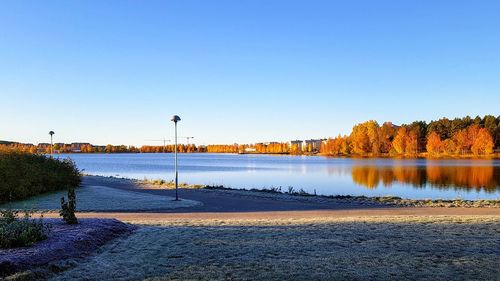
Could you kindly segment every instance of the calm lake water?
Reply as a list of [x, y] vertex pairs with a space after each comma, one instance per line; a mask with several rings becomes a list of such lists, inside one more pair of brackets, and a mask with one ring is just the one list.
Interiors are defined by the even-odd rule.
[[[296, 190], [303, 189], [308, 192], [326, 195], [353, 195], [382, 196], [389, 195], [417, 199], [429, 198], [436, 199], [500, 199], [500, 160], [436, 160], [414, 159], [355, 159], [299, 156], [245, 155], [222, 154], [179, 154], [179, 181], [189, 183], [219, 185], [236, 188], [258, 188], [281, 187], [286, 191], [290, 185]], [[173, 154], [71, 154], [58, 157], [69, 157], [75, 161], [78, 167], [88, 174], [143, 179], [164, 179], [169, 181], [174, 179]]]

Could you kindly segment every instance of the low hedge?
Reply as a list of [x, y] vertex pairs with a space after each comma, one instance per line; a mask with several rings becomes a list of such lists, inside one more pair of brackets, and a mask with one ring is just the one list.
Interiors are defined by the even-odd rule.
[[30, 246], [39, 241], [46, 239], [51, 227], [49, 224], [44, 223], [42, 219], [31, 219], [31, 213], [26, 212], [23, 218], [18, 217], [18, 212], [9, 210], [2, 210], [0, 217], [0, 249], [6, 249], [10, 248]]
[[78, 187], [81, 182], [81, 176], [79, 171], [70, 159], [62, 160], [58, 160], [44, 155], [24, 153], [6, 150], [0, 150], [0, 203], [24, 199], [32, 196], [52, 191], [61, 190]]

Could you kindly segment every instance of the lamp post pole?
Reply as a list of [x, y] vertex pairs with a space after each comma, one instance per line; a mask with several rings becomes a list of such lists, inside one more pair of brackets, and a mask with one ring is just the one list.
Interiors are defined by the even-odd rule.
[[49, 134], [51, 139], [50, 154], [52, 158], [53, 152], [53, 135], [55, 134], [54, 131], [50, 131]]
[[177, 121], [175, 121], [175, 191], [176, 191], [175, 195], [175, 200], [178, 201], [178, 163], [177, 151], [178, 147], [177, 140]]
[[178, 195], [178, 168], [177, 151], [178, 147], [177, 146], [177, 122], [181, 120], [179, 116], [175, 115], [174, 115], [171, 120], [172, 121], [174, 122], [175, 130], [175, 146], [174, 150], [175, 164], [175, 201], [177, 201], [179, 200]]

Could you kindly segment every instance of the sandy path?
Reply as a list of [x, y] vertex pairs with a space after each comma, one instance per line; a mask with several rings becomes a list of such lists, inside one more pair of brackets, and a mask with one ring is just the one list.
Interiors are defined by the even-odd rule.
[[[316, 218], [366, 217], [379, 216], [500, 216], [500, 209], [496, 208], [386, 208], [378, 209], [333, 210], [294, 211], [245, 212], [208, 212], [186, 213], [140, 213], [94, 212], [78, 213], [77, 216], [81, 218], [114, 218], [126, 222], [142, 221], [147, 222], [163, 221], [183, 219], [245, 219], [293, 219]], [[58, 213], [47, 213], [44, 217], [58, 217]]]

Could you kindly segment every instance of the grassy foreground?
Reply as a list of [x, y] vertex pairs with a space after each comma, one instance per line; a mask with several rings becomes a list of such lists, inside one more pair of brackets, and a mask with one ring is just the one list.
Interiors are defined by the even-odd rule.
[[[147, 211], [171, 209], [196, 206], [202, 204], [191, 200], [173, 201], [174, 198], [155, 195], [124, 190], [102, 186], [82, 186], [76, 190], [77, 200], [77, 211], [131, 211], [138, 210]], [[4, 204], [0, 204], [0, 208], [25, 209], [34, 209], [48, 211], [60, 210], [60, 198], [67, 193], [64, 191], [57, 191], [36, 196], [23, 200]]]
[[500, 218], [496, 216], [476, 217], [472, 216], [458, 217], [401, 217], [319, 218], [307, 219], [255, 220], [173, 220], [156, 225], [144, 225], [129, 237], [115, 241], [103, 247], [95, 254], [75, 267], [56, 276], [53, 280], [139, 280], [143, 279], [156, 280], [328, 280], [342, 279], [367, 280], [416, 280], [496, 280], [500, 275], [498, 261], [500, 257]]

